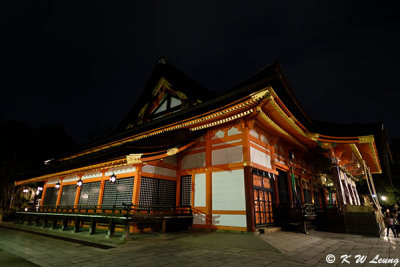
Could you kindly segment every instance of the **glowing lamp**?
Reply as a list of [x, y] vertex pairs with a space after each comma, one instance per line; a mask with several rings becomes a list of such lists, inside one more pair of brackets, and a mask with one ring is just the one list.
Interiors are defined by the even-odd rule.
[[80, 187], [81, 187], [83, 183], [81, 179], [79, 179], [77, 183], [77, 186]]
[[381, 196], [381, 200], [384, 201], [388, 200], [387, 199], [387, 197], [385, 196]]
[[30, 191], [26, 188], [24, 188], [23, 191], [23, 193], [28, 193]]
[[60, 182], [57, 182], [55, 186], [56, 189], [59, 189], [61, 185]]
[[110, 177], [109, 182], [111, 183], [115, 183], [116, 181], [116, 175], [113, 173]]

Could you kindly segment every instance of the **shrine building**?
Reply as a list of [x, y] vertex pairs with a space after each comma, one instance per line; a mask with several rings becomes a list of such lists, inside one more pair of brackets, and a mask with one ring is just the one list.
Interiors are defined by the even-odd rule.
[[[307, 228], [307, 222], [321, 222], [329, 209], [336, 210], [337, 217], [346, 212], [360, 211], [363, 203], [357, 188], [357, 182], [363, 180], [367, 182], [371, 195], [375, 192], [372, 174], [378, 174], [382, 172], [379, 156], [374, 134], [352, 127], [350, 136], [346, 125], [336, 125], [319, 123], [312, 120], [299, 104], [288, 84], [278, 63], [269, 65], [233, 88], [221, 94], [210, 92], [189, 78], [166, 60], [162, 59], [157, 63], [144, 90], [129, 113], [109, 136], [49, 160], [41, 170], [33, 170], [31, 177], [23, 177], [15, 183], [18, 188], [43, 186], [43, 190], [38, 193], [38, 206], [26, 208], [19, 213], [31, 216], [30, 220], [43, 225], [53, 221], [53, 228], [60, 224], [64, 227], [89, 225], [93, 232], [106, 218], [113, 224], [118, 225], [118, 216], [122, 216], [124, 228], [127, 234], [143, 229], [153, 229], [158, 227], [155, 222], [162, 222], [165, 231], [183, 216], [190, 227], [254, 232], [267, 227], [286, 227], [297, 225]], [[374, 205], [379, 208], [379, 202], [373, 197]]]

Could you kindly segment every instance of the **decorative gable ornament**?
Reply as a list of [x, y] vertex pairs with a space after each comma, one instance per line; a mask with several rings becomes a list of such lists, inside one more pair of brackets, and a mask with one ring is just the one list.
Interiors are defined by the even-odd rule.
[[130, 164], [137, 164], [142, 163], [141, 158], [141, 156], [144, 154], [131, 154], [126, 156], [127, 158], [127, 163]]
[[177, 154], [179, 151], [179, 149], [175, 147], [167, 150], [167, 155], [170, 156]]

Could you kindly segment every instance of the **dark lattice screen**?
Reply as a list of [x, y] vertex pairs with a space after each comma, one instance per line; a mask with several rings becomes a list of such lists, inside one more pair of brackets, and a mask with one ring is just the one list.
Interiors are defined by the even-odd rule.
[[79, 200], [79, 205], [97, 205], [98, 203], [98, 199], [100, 191], [100, 188], [101, 182], [92, 182], [90, 183], [84, 183], [81, 188]]
[[74, 205], [76, 193], [76, 190], [77, 186], [75, 185], [66, 185], [62, 187], [62, 193], [60, 202], [60, 206], [69, 205]]
[[289, 193], [287, 179], [287, 173], [282, 171], [279, 171], [278, 179], [278, 183], [279, 199], [281, 204], [285, 204], [289, 203]]
[[156, 179], [152, 178], [142, 177], [141, 180], [141, 184], [139, 200], [139, 205], [163, 205], [174, 206], [175, 202], [176, 190], [176, 182], [174, 181]]
[[319, 193], [316, 191], [313, 192], [314, 196], [314, 204], [318, 206], [319, 207], [320, 206]]
[[139, 198], [139, 205], [157, 205], [158, 185], [158, 180], [156, 179], [141, 177], [141, 184]]
[[181, 179], [181, 187], [180, 202], [181, 206], [190, 206], [191, 204], [191, 195], [192, 179], [191, 175], [187, 175], [189, 176], [182, 176]]
[[44, 200], [43, 205], [46, 206], [55, 206], [56, 204], [58, 194], [59, 190], [54, 187], [50, 187], [46, 188]]
[[111, 183], [108, 181], [105, 182], [105, 185], [103, 199], [103, 205], [122, 205], [122, 202], [123, 203], [127, 204], [132, 203], [132, 197], [134, 181], [134, 176], [129, 178], [117, 179], [115, 183]]
[[159, 180], [159, 187], [158, 200], [158, 204], [156, 205], [164, 205], [173, 206], [175, 205], [176, 193], [176, 183], [175, 181], [163, 180]]
[[304, 202], [307, 203], [311, 204], [312, 203], [311, 194], [310, 190], [306, 189], [303, 189], [304, 198]]

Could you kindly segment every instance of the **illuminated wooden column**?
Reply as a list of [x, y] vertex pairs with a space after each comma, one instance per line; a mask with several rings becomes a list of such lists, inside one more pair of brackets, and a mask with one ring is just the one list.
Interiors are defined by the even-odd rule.
[[79, 204], [80, 194], [82, 186], [77, 186], [77, 188], [74, 202], [74, 206], [80, 205]]
[[104, 176], [105, 172], [104, 170], [102, 177], [103, 175], [103, 179], [100, 182], [100, 190], [98, 199], [98, 203], [97, 203], [99, 206], [102, 205], [104, 193], [106, 179], [104, 179]]
[[43, 206], [44, 202], [45, 195], [46, 193], [47, 187], [43, 187], [43, 190], [41, 199], [40, 206]]
[[254, 219], [254, 212], [253, 185], [252, 168], [250, 165], [251, 160], [250, 151], [250, 142], [249, 137], [250, 131], [249, 127], [244, 127], [242, 131], [243, 139], [243, 150], [244, 180], [245, 189], [246, 211], [246, 217], [247, 231], [252, 232], [256, 231]]
[[[176, 201], [176, 205], [177, 207], [181, 205], [181, 175], [182, 177], [181, 170], [181, 153], [180, 153], [178, 154], [177, 155], [177, 179]], [[193, 202], [191, 200], [191, 206], [193, 206]], [[191, 180], [193, 184], [193, 179], [191, 179]]]
[[212, 146], [211, 141], [212, 135], [210, 129], [206, 134], [206, 187], [206, 225], [211, 226], [212, 224], [212, 174], [211, 170], [212, 164]]
[[309, 183], [309, 187], [311, 188], [309, 188], [311, 200], [311, 201], [314, 205], [316, 201], [314, 198], [314, 188], [312, 184], [312, 179]]
[[59, 187], [58, 192], [56, 203], [56, 206], [59, 206], [61, 198], [62, 193], [63, 185], [60, 185], [60, 189]]
[[359, 196], [358, 191], [356, 187], [356, 184], [353, 185], [355, 185], [354, 188], [355, 195], [358, 205], [362, 205], [361, 204]]
[[347, 203], [350, 203], [348, 204], [353, 205], [352, 197], [351, 192], [349, 188], [347, 175], [345, 173], [341, 172], [341, 178], [342, 182], [344, 185], [344, 190], [343, 190], [346, 196]]
[[[346, 203], [346, 199], [344, 193], [344, 191], [341, 180], [341, 176], [339, 166], [335, 165], [337, 164], [335, 162], [335, 164], [332, 168], [333, 177], [334, 177], [333, 181], [336, 189], [336, 199], [338, 203], [339, 207], [343, 207]], [[337, 162], [337, 158], [333, 159]]]
[[142, 166], [143, 166], [142, 164], [138, 164], [136, 167], [135, 174], [133, 191], [132, 198], [132, 203], [137, 206], [139, 205], [140, 189], [141, 180]]

